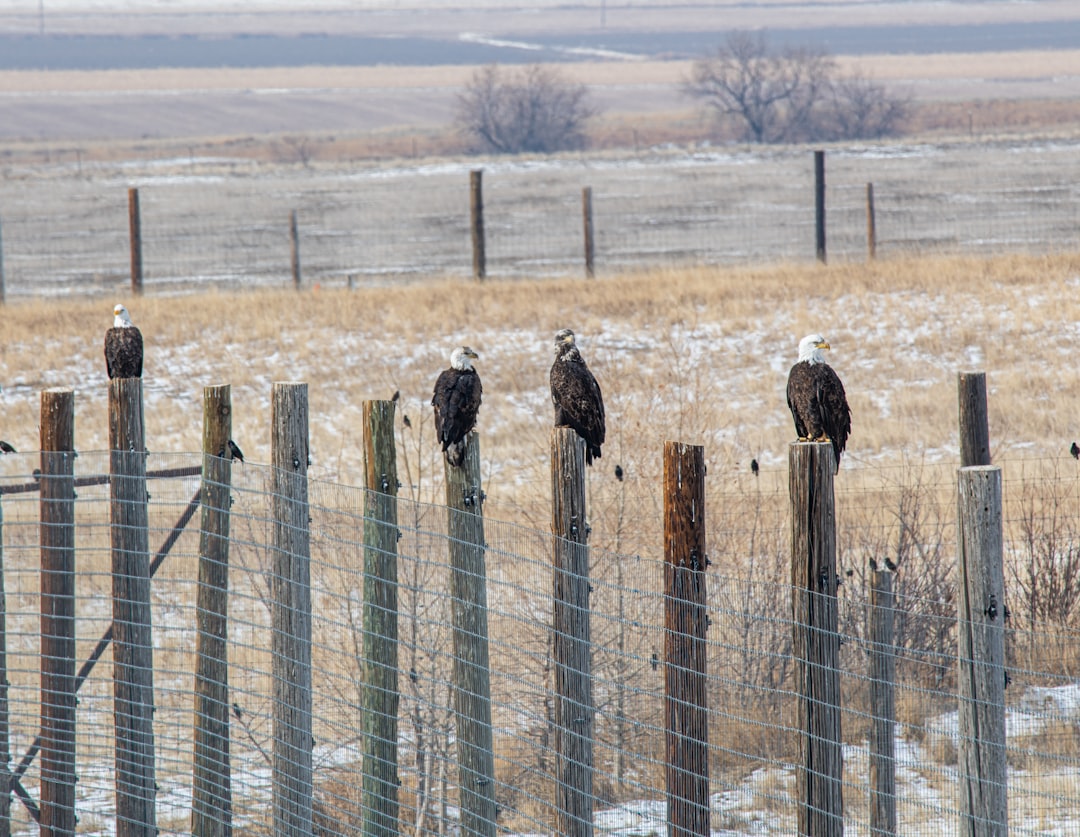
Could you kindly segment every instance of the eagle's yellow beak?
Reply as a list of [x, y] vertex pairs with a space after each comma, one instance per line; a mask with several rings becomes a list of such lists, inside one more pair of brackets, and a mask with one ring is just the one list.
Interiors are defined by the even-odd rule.
[[828, 350], [832, 348], [827, 341], [823, 341], [815, 344], [816, 348]]
[[470, 350], [465, 354], [471, 359], [478, 359], [478, 355], [474, 350]]

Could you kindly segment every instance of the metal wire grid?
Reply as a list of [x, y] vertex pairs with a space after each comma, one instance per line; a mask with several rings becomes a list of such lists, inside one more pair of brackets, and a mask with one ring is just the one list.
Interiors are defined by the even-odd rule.
[[[839, 488], [844, 774], [845, 823], [850, 833], [867, 833], [869, 692], [868, 559], [896, 558], [896, 769], [900, 834], [954, 833], [957, 827], [956, 610], [952, 595], [955, 554], [954, 483], [945, 467], [924, 469], [917, 485], [899, 483], [889, 469], [878, 469], [895, 503]], [[797, 759], [786, 519], [764, 506], [710, 535], [708, 680], [712, 830], [722, 834], [792, 833], [796, 818], [795, 778]], [[1080, 664], [1075, 612], [1053, 613], [1016, 585], [1015, 575], [1052, 545], [1059, 568], [1078, 559], [1077, 474], [1047, 461], [1006, 462], [1006, 554], [1008, 594], [1008, 744], [1010, 828], [1020, 834], [1064, 834], [1080, 825]], [[591, 557], [596, 826], [606, 833], [629, 835], [664, 831], [663, 630], [662, 563], [656, 555], [619, 555], [594, 549]], [[553, 677], [551, 658], [551, 535], [524, 526], [485, 520], [487, 590], [499, 826], [514, 834], [550, 833], [554, 815]], [[448, 834], [456, 829], [455, 731], [451, 697], [452, 647], [445, 508], [399, 499], [399, 791], [403, 833]], [[363, 490], [312, 480], [310, 486], [313, 622], [315, 821], [322, 834], [351, 834], [363, 818], [361, 738]], [[268, 833], [272, 781], [271, 564], [270, 470], [251, 463], [234, 467], [231, 529], [229, 670], [234, 827], [241, 833]], [[165, 560], [152, 585], [158, 825], [164, 833], [190, 829], [192, 701], [198, 547], [197, 516]], [[17, 764], [38, 730], [38, 499], [34, 493], [3, 496], [4, 562], [13, 761]], [[114, 826], [111, 654], [107, 651], [79, 693], [77, 744], [79, 832], [110, 834]], [[77, 502], [77, 626], [79, 662], [88, 655], [111, 621], [107, 486], [80, 487]], [[151, 551], [157, 550], [198, 487], [197, 477], [150, 483]], [[79, 475], [106, 473], [107, 454], [83, 453], [76, 462]], [[846, 526], [842, 519], [860, 503], [882, 509], [881, 516]], [[154, 456], [166, 466], [198, 464], [198, 456]], [[22, 781], [35, 798], [40, 775], [35, 761]], [[35, 828], [16, 802], [16, 833]], [[4, 482], [16, 480], [8, 460]]]

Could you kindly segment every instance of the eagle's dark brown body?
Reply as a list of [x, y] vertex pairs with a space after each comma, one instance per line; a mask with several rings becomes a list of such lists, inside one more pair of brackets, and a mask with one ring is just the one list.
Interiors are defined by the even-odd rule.
[[813, 441], [832, 441], [837, 470], [851, 428], [850, 410], [843, 385], [836, 373], [827, 363], [800, 361], [791, 368], [787, 385], [787, 402], [792, 414], [799, 439]]
[[565, 329], [556, 336], [556, 358], [550, 370], [550, 385], [555, 414], [554, 423], [556, 427], [572, 427], [586, 443], [586, 464], [592, 464], [593, 459], [601, 457], [601, 447], [605, 440], [605, 414], [601, 390], [595, 378], [587, 366], [575, 344], [573, 333]]
[[143, 341], [141, 333], [136, 326], [110, 328], [106, 331], [104, 349], [109, 379], [122, 378], [141, 378], [143, 365]]
[[441, 372], [437, 379], [432, 400], [437, 436], [448, 462], [459, 468], [464, 460], [467, 435], [474, 429], [482, 395], [482, 385], [478, 374], [473, 368], [461, 369], [452, 367]]

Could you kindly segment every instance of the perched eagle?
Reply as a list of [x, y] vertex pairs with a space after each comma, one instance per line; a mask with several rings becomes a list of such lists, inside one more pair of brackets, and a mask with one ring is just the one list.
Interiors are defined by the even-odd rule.
[[449, 464], [460, 468], [466, 451], [466, 435], [474, 429], [482, 395], [481, 381], [471, 361], [478, 358], [477, 352], [466, 346], [453, 349], [450, 368], [440, 373], [435, 384], [432, 405], [434, 409], [437, 436]]
[[556, 427], [572, 427], [586, 443], [586, 464], [591, 465], [594, 458], [601, 458], [601, 447], [605, 439], [605, 415], [601, 390], [595, 378], [588, 368], [576, 345], [574, 332], [564, 328], [555, 335], [556, 357], [550, 372], [550, 385], [555, 414], [554, 422]]
[[799, 343], [799, 360], [790, 370], [787, 386], [787, 401], [793, 417], [799, 441], [831, 441], [835, 456], [837, 471], [850, 431], [850, 412], [843, 385], [836, 373], [825, 361], [823, 351], [830, 348], [828, 342], [819, 334], [805, 336]]
[[121, 303], [114, 306], [114, 326], [106, 332], [104, 347], [109, 379], [122, 378], [141, 378], [143, 363], [143, 341], [141, 333], [138, 328], [134, 326], [126, 308]]

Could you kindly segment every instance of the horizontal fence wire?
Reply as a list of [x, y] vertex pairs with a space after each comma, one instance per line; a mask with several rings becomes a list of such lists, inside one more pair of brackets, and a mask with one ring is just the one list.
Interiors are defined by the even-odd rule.
[[[330, 286], [407, 281], [410, 277], [472, 274], [469, 170], [482, 169], [488, 277], [584, 275], [582, 188], [591, 187], [596, 270], [614, 272], [700, 264], [741, 264], [815, 259], [814, 173], [809, 147], [736, 147], [656, 148], [638, 154], [553, 156], [530, 159], [479, 158], [404, 165], [307, 165], [267, 167], [238, 160], [197, 158], [126, 164], [90, 163], [10, 168], [0, 180], [3, 261], [8, 295], [106, 292], [130, 281], [127, 187], [139, 188], [144, 287], [172, 292], [212, 288], [277, 287], [292, 282], [290, 213], [297, 211], [301, 274], [307, 282]], [[1076, 250], [1080, 225], [1080, 166], [1076, 140], [1000, 140], [877, 144], [833, 147], [826, 154], [827, 253], [830, 260], [863, 260], [868, 252], [866, 184], [873, 183], [878, 256]]]
[[[837, 489], [844, 822], [849, 834], [870, 834], [871, 653], [881, 650], [895, 660], [895, 750], [897, 834], [958, 834], [959, 739], [957, 669], [956, 471], [955, 467], [857, 467]], [[711, 831], [715, 834], [791, 834], [797, 830], [798, 731], [786, 490], [778, 476], [753, 498], [716, 488], [709, 496], [707, 686]], [[1050, 460], [1020, 459], [1004, 461], [1008, 800], [1011, 834], [1068, 834], [1080, 830], [1080, 631], [1075, 592], [1080, 575], [1080, 473]], [[655, 548], [631, 554], [591, 549], [591, 663], [595, 709], [593, 806], [596, 831], [616, 835], [665, 834], [664, 564]], [[552, 657], [552, 534], [512, 523], [484, 520], [497, 821], [502, 834], [552, 834], [556, 819], [555, 673]], [[398, 498], [398, 770], [401, 834], [457, 834], [458, 802], [453, 684], [453, 622], [446, 507]], [[318, 834], [354, 834], [363, 824], [364, 538], [365, 488], [309, 480], [312, 622], [314, 821]], [[232, 466], [230, 537], [228, 663], [233, 826], [238, 833], [269, 834], [273, 783], [273, 536], [271, 468], [249, 462]], [[173, 536], [152, 582], [157, 824], [162, 833], [190, 833], [199, 515], [176, 538], [174, 530], [200, 489], [198, 476], [149, 479], [150, 558]], [[12, 769], [33, 744], [39, 726], [40, 560], [39, 497], [31, 490], [36, 455], [5, 456], [0, 477]], [[114, 833], [112, 651], [107, 649], [78, 692], [76, 809], [79, 833]], [[76, 668], [91, 657], [111, 623], [109, 486], [81, 484], [76, 496]], [[870, 637], [872, 564], [895, 567], [894, 646], [876, 649]], [[108, 453], [82, 452], [76, 460], [76, 478], [104, 477], [110, 468]], [[153, 453], [147, 471], [198, 467], [201, 455]], [[38, 799], [41, 776], [34, 759], [19, 777], [32, 799]], [[36, 831], [24, 805], [13, 802], [13, 834]]]

